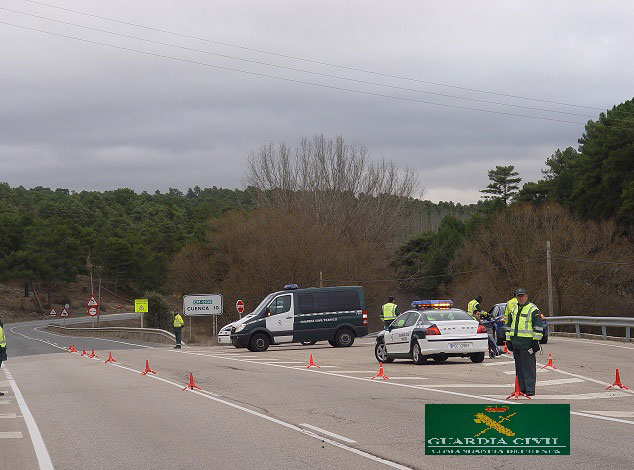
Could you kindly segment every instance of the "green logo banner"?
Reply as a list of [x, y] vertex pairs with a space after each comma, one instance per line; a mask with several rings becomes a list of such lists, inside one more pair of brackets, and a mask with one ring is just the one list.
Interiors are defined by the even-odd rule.
[[494, 404], [490, 405], [458, 404], [425, 404], [425, 455], [570, 455], [570, 404], [538, 404], [516, 405]]

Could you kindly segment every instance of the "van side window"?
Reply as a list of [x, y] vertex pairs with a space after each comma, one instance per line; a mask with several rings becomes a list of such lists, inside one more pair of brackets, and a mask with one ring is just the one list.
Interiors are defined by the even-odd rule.
[[291, 306], [291, 294], [287, 295], [283, 295], [276, 298], [269, 306], [272, 315], [288, 312]]
[[314, 310], [310, 313], [317, 313], [339, 311], [361, 310], [359, 298], [357, 291], [352, 290], [348, 291], [315, 292], [313, 296]]
[[304, 314], [309, 313], [315, 313], [313, 302], [313, 294], [300, 294], [298, 297], [299, 305], [300, 309], [300, 313]]

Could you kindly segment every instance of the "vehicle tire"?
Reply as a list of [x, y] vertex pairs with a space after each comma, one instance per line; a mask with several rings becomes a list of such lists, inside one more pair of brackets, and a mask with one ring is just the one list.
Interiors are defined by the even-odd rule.
[[389, 363], [393, 362], [394, 359], [389, 357], [387, 354], [385, 343], [381, 342], [382, 343], [377, 343], [375, 346], [375, 356], [378, 362], [383, 363]]
[[333, 347], [337, 347], [337, 345], [335, 341], [333, 340], [328, 340], [328, 343]]
[[415, 364], [420, 365], [424, 364], [426, 361], [426, 357], [421, 353], [420, 346], [417, 340], [412, 343], [411, 349], [411, 353], [412, 359]]
[[308, 345], [312, 345], [316, 344], [317, 341], [302, 341], [301, 344], [305, 346]]
[[262, 352], [267, 350], [270, 344], [270, 339], [266, 334], [262, 333], [255, 333], [251, 338], [249, 342], [249, 350], [253, 352]]
[[478, 353], [474, 353], [470, 355], [470, 358], [473, 363], [481, 363], [483, 362], [485, 357], [485, 353], [484, 352], [480, 352]]
[[342, 328], [341, 330], [337, 331], [334, 340], [337, 347], [351, 347], [354, 342], [355, 337], [352, 331], [346, 328]]
[[436, 362], [443, 362], [447, 360], [448, 358], [449, 357], [445, 354], [439, 354], [433, 356], [433, 360]]

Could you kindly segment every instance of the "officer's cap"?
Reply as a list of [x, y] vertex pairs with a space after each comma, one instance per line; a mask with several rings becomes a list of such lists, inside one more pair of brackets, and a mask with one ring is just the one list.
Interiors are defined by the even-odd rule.
[[523, 288], [518, 288], [519, 289], [516, 289], [515, 293], [516, 297], [518, 295], [524, 294], [527, 295], [527, 291]]

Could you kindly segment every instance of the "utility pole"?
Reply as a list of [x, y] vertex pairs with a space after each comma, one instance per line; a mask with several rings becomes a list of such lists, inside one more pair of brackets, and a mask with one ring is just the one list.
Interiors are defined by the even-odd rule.
[[549, 316], [553, 316], [553, 305], [552, 282], [551, 258], [551, 250], [550, 241], [547, 241], [546, 245], [547, 247], [547, 267], [548, 289], [549, 312]]
[[322, 288], [323, 286], [323, 273], [324, 272], [320, 271], [320, 283], [319, 287]]

